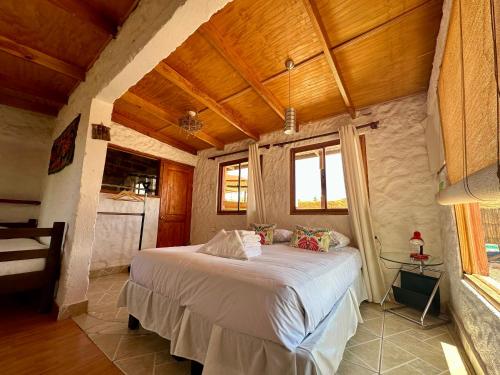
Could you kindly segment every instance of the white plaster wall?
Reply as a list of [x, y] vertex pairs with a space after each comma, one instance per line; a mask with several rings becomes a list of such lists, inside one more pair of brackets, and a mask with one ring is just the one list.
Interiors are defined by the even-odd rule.
[[[409, 240], [414, 230], [420, 230], [427, 244], [426, 251], [438, 255], [442, 255], [438, 207], [434, 201], [434, 189], [432, 174], [429, 169], [424, 132], [421, 122], [426, 116], [426, 96], [421, 94], [370, 107], [371, 115], [358, 118], [353, 122], [359, 125], [375, 120], [380, 120], [380, 129], [366, 131], [368, 168], [371, 203], [375, 232], [382, 241], [384, 251], [409, 251]], [[276, 223], [280, 227], [291, 229], [297, 224], [330, 227], [351, 236], [350, 226], [348, 216], [322, 215], [289, 215], [289, 148], [295, 146], [326, 141], [327, 137], [311, 141], [297, 143], [283, 148], [275, 147], [268, 150], [263, 149], [263, 174], [269, 222]], [[216, 214], [218, 168], [218, 162], [244, 157], [244, 153], [214, 160], [206, 159], [215, 152], [210, 150], [201, 153], [195, 172], [194, 181], [191, 242], [196, 243], [206, 242], [221, 228], [232, 229], [246, 227], [246, 216]], [[340, 116], [301, 127], [300, 133], [294, 137], [301, 138], [334, 130], [341, 125], [351, 121], [349, 117]], [[279, 131], [262, 137], [261, 144], [290, 140]], [[245, 147], [248, 141], [226, 146], [226, 151], [237, 150]], [[386, 273], [386, 280], [391, 281], [392, 272], [384, 268]]]
[[[90, 140], [90, 124], [96, 122], [111, 125], [111, 103], [180, 45], [193, 32], [214, 13], [226, 4], [229, 0], [181, 0], [166, 2], [162, 0], [143, 0], [122, 27], [117, 37], [110, 42], [86, 76], [86, 80], [80, 84], [70, 97], [68, 105], [61, 110], [57, 118], [52, 138], [56, 138], [78, 113], [82, 114], [76, 145], [74, 162], [62, 171], [46, 178], [40, 215], [41, 224], [48, 225], [57, 220], [68, 222], [61, 277], [57, 301], [59, 307], [85, 301], [86, 295], [97, 207], [106, 147], [106, 142]], [[104, 101], [93, 99], [100, 96]]]
[[[138, 252], [141, 223], [141, 216], [136, 216], [102, 215], [98, 214], [96, 222], [94, 242], [92, 250], [91, 270], [97, 270], [109, 267], [118, 266], [129, 265], [132, 259]], [[154, 197], [146, 199], [146, 212], [144, 226], [142, 245], [142, 249], [152, 248], [156, 247], [157, 232], [158, 226], [159, 198]], [[98, 212], [105, 212], [136, 213], [142, 213], [144, 206], [143, 202], [138, 202], [114, 200], [110, 198], [110, 194], [101, 193], [99, 199]]]
[[[34, 200], [41, 200], [42, 182], [47, 173], [51, 142], [51, 134], [53, 127], [53, 118], [40, 114], [11, 107], [0, 105], [0, 198], [7, 199]], [[30, 218], [38, 218], [40, 206], [5, 204], [0, 203], [0, 221], [25, 221]]]
[[[415, 230], [420, 231], [425, 242], [425, 252], [442, 257], [442, 246], [439, 221], [439, 210], [434, 198], [434, 178], [430, 169], [422, 120], [426, 117], [426, 97], [422, 94], [383, 104], [372, 107], [372, 118], [380, 120], [380, 128], [366, 136], [369, 176], [370, 200], [375, 232], [381, 241], [383, 251], [400, 252], [409, 251], [409, 240]], [[386, 283], [391, 281], [395, 271], [382, 267], [385, 273]], [[441, 289], [441, 300], [447, 300], [447, 288], [445, 284]], [[387, 266], [393, 267], [397, 265], [388, 262]]]

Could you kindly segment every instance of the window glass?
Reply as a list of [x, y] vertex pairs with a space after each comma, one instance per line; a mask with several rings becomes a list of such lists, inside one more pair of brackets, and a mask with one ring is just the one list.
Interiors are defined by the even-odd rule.
[[295, 209], [322, 209], [322, 203], [321, 171], [322, 149], [318, 149], [295, 153]]
[[138, 155], [124, 151], [108, 147], [106, 157], [104, 170], [101, 189], [103, 192], [116, 193], [124, 190], [131, 191], [137, 194], [141, 195], [145, 194], [144, 182], [149, 182], [148, 195], [155, 195], [159, 192], [157, 184], [160, 167], [160, 161], [154, 158]]
[[239, 176], [240, 172], [239, 164], [223, 166], [223, 198], [221, 201], [221, 209], [225, 211], [238, 211], [239, 193]]
[[325, 150], [326, 190], [327, 204], [327, 209], [338, 209], [336, 208], [347, 209], [347, 204], [346, 191], [345, 187], [343, 170], [342, 159], [339, 147], [327, 147]]
[[221, 164], [219, 169], [220, 173], [219, 179], [220, 183], [220, 193], [218, 211], [219, 213], [230, 212], [237, 213], [246, 211], [247, 205], [248, 183], [248, 160], [242, 159], [244, 160]]
[[248, 162], [244, 162], [240, 164], [240, 181], [239, 206], [239, 210], [246, 210], [247, 206], [247, 202], [248, 182]]
[[500, 283], [500, 208], [492, 207], [481, 207], [480, 209], [482, 226], [484, 234], [485, 249], [487, 257], [489, 269], [489, 276], [498, 283]]

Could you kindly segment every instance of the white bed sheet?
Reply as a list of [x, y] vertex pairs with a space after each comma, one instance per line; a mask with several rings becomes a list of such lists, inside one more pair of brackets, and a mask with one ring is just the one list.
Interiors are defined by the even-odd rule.
[[326, 253], [321, 253], [289, 247], [285, 244], [263, 246], [262, 255], [246, 261], [215, 257], [195, 252], [200, 246], [192, 246], [142, 250], [132, 261], [130, 281], [163, 296], [214, 324], [240, 333], [267, 340], [284, 346], [289, 350], [295, 349], [323, 320], [360, 274], [361, 260], [357, 249], [347, 247]]
[[[45, 267], [46, 258], [40, 258], [36, 259], [18, 260], [14, 261], [0, 262], [0, 276], [3, 276], [31, 272], [42, 271]], [[0, 252], [30, 250], [43, 249], [47, 249], [48, 247], [33, 239], [27, 238], [18, 238], [14, 239], [4, 239], [0, 240]]]
[[124, 287], [119, 300], [119, 306], [127, 306], [129, 313], [138, 318], [144, 328], [153, 331], [170, 341], [170, 354], [194, 360], [204, 364], [203, 375], [275, 375], [330, 375], [336, 372], [341, 361], [347, 341], [353, 336], [361, 319], [359, 305], [367, 296], [362, 276], [360, 273], [347, 291], [337, 302], [330, 313], [320, 324], [295, 350], [291, 351], [279, 344], [222, 327], [193, 312], [187, 307], [179, 306], [177, 302], [130, 281]]

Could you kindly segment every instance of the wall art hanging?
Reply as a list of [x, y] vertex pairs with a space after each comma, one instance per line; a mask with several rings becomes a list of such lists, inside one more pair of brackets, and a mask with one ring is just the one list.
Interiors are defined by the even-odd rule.
[[52, 146], [49, 167], [48, 171], [49, 175], [60, 171], [73, 162], [76, 138], [81, 114], [79, 114], [59, 136], [59, 137], [55, 139]]

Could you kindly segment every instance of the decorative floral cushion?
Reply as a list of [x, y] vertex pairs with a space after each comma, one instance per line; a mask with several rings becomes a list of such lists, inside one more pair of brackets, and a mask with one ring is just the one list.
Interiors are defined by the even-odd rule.
[[276, 226], [275, 224], [252, 224], [251, 227], [255, 232], [255, 234], [259, 235], [261, 239], [260, 242], [263, 245], [269, 245], [273, 244], [274, 230]]
[[324, 228], [312, 228], [300, 226], [296, 226], [290, 245], [294, 247], [315, 251], [328, 252], [329, 247], [330, 243], [330, 234], [328, 229]]

